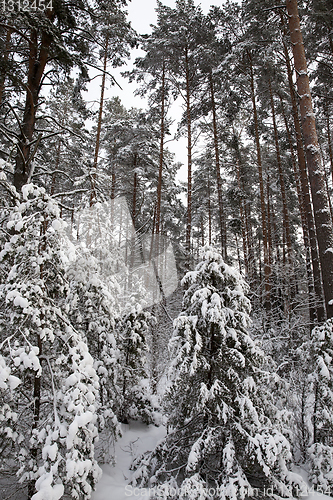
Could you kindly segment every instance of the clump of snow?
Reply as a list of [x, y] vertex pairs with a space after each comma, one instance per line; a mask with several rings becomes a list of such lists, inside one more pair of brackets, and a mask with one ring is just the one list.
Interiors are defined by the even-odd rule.
[[52, 484], [54, 479], [51, 471], [42, 475], [36, 482], [36, 487], [37, 493], [33, 495], [31, 500], [60, 500], [64, 493], [64, 487], [62, 483], [56, 484]]
[[133, 461], [146, 452], [152, 450], [156, 445], [166, 434], [166, 430], [164, 426], [158, 427], [151, 425], [148, 426], [139, 422], [132, 421], [128, 424], [122, 424], [121, 429], [122, 437], [116, 442], [115, 447], [116, 464], [114, 466], [106, 464], [102, 466], [103, 473], [102, 477], [96, 487], [96, 491], [92, 493], [91, 500], [111, 500], [111, 491], [112, 493], [112, 500], [124, 500], [127, 498], [139, 498], [143, 500], [153, 500], [148, 488], [134, 488], [131, 483], [134, 473], [131, 468]]

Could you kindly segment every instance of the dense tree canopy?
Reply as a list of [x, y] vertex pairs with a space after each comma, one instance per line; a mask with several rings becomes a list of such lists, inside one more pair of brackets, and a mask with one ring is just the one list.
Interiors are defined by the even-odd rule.
[[[257, 485], [274, 484], [286, 497], [298, 483], [289, 474], [291, 461], [306, 462], [316, 488], [332, 486], [332, 394], [331, 379], [333, 295], [333, 147], [332, 143], [333, 17], [331, 2], [324, 0], [257, 0], [214, 2], [206, 13], [194, 0], [177, 0], [170, 7], [157, 0], [156, 23], [147, 34], [136, 34], [127, 18], [127, 0], [58, 0], [21, 3], [5, 0], [0, 19], [0, 471], [14, 471], [32, 500], [63, 497], [89, 498], [100, 474], [94, 452], [98, 432], [102, 437], [97, 459], [108, 460], [110, 445], [119, 437], [120, 423], [134, 419], [155, 423], [168, 367], [172, 367], [172, 381], [162, 405], [172, 432], [139, 467], [137, 480], [148, 484], [153, 474], [156, 484], [192, 484], [220, 488], [221, 498], [242, 497]], [[120, 88], [112, 73], [119, 66], [144, 101], [137, 107], [129, 107], [121, 92], [110, 97], [109, 87]], [[186, 175], [180, 179], [180, 164], [167, 145], [185, 136]], [[172, 342], [176, 349], [165, 355], [172, 332], [171, 321], [177, 317]], [[96, 88], [96, 103], [86, 102], [86, 88]], [[141, 48], [140, 56], [128, 64], [133, 48]], [[188, 287], [181, 307], [181, 287]], [[273, 438], [275, 453], [266, 455]], [[274, 460], [279, 447], [283, 462]], [[180, 277], [191, 271], [181, 286]]]

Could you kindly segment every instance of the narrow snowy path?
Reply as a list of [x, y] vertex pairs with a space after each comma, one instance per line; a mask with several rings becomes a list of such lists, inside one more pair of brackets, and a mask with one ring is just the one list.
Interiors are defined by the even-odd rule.
[[123, 436], [116, 444], [116, 456], [117, 462], [115, 466], [106, 465], [102, 465], [103, 475], [95, 491], [90, 500], [122, 500], [133, 499], [148, 500], [150, 496], [144, 494], [144, 490], [139, 491], [127, 486], [131, 479], [132, 473], [129, 469], [134, 458], [148, 450], [152, 450], [160, 439], [164, 436], [166, 431], [164, 427], [147, 426], [137, 422], [131, 422], [130, 424], [122, 425], [122, 430]]

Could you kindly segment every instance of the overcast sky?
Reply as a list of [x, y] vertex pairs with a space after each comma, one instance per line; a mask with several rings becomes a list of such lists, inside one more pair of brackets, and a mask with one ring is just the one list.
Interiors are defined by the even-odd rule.
[[[156, 0], [133, 0], [127, 5], [128, 18], [134, 28], [138, 33], [142, 34], [151, 32], [150, 24], [156, 24], [157, 18], [155, 10], [157, 4]], [[133, 107], [142, 108], [148, 107], [146, 101], [134, 95], [136, 87], [136, 83], [129, 84], [126, 79], [122, 78], [120, 73], [132, 67], [132, 63], [130, 60], [127, 67], [123, 67], [110, 71], [122, 88], [121, 91], [118, 86], [108, 85], [106, 92], [106, 98], [113, 96], [119, 96], [123, 105], [127, 108]], [[168, 143], [168, 147], [176, 156], [176, 160], [184, 164], [184, 166], [179, 173], [178, 178], [185, 180], [187, 169], [185, 166], [187, 162], [187, 156], [186, 139], [182, 138], [178, 142], [174, 141]], [[100, 78], [95, 78], [89, 86], [89, 91], [87, 95], [87, 100], [99, 100], [100, 86]], [[195, 5], [201, 5], [202, 10], [206, 14], [212, 4], [216, 5], [220, 5], [224, 2], [220, 0], [195, 0]], [[171, 111], [176, 122], [181, 115], [180, 105], [172, 107]], [[175, 7], [175, 0], [162, 0], [162, 3], [171, 7]], [[137, 50], [133, 52], [132, 61], [144, 52]]]
[[[156, 24], [156, 14], [155, 9], [157, 5], [156, 0], [132, 0], [128, 5], [127, 10], [129, 15], [129, 19], [131, 22], [134, 29], [140, 33], [147, 33], [151, 31], [150, 24]], [[200, 0], [202, 1], [195, 0], [195, 5], [201, 5], [202, 9], [205, 14], [209, 11], [209, 9], [212, 4], [216, 5], [220, 5], [224, 2], [217, 0]], [[163, 4], [171, 7], [175, 7], [175, 0], [162, 0]]]

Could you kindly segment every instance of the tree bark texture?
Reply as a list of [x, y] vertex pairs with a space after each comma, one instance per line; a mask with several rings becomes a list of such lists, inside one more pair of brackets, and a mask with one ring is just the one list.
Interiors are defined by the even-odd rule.
[[187, 126], [187, 137], [188, 143], [187, 147], [188, 151], [188, 174], [187, 197], [187, 214], [186, 237], [186, 248], [189, 255], [191, 251], [191, 237], [192, 215], [192, 137], [191, 116], [190, 93], [190, 79], [189, 66], [188, 53], [188, 49], [186, 46], [185, 53], [185, 62], [186, 84], [186, 104]]
[[220, 161], [218, 140], [217, 123], [216, 108], [214, 86], [213, 78], [210, 72], [209, 78], [209, 82], [210, 88], [212, 109], [213, 121], [214, 148], [215, 154], [216, 175], [217, 181], [218, 202], [219, 210], [219, 221], [220, 227], [221, 243], [222, 255], [225, 261], [227, 259], [227, 245], [226, 241], [225, 220], [224, 209], [223, 205], [222, 184], [221, 174], [220, 167]]
[[[11, 28], [7, 28], [6, 37], [5, 52], [4, 56], [5, 64], [8, 60], [8, 58], [10, 47], [10, 42], [11, 38], [12, 30]], [[3, 94], [5, 87], [6, 70], [4, 67], [4, 70], [0, 78], [0, 104], [1, 106], [3, 95]]]
[[98, 158], [100, 145], [100, 140], [102, 121], [105, 88], [106, 78], [107, 61], [109, 40], [109, 35], [106, 35], [105, 40], [105, 48], [103, 64], [103, 70], [101, 88], [100, 101], [97, 128], [96, 140], [93, 166], [91, 178], [90, 207], [96, 202], [96, 193], [97, 171]]
[[164, 147], [165, 125], [165, 63], [163, 60], [162, 71], [161, 94], [161, 114], [160, 137], [159, 167], [158, 178], [157, 194], [156, 217], [156, 234], [158, 235], [160, 232], [161, 203], [162, 185], [163, 162], [164, 156]]
[[[31, 143], [35, 129], [36, 115], [36, 109], [38, 102], [42, 79], [49, 56], [50, 47], [53, 39], [52, 34], [47, 31], [43, 31], [41, 35], [40, 48], [38, 46], [38, 35], [37, 30], [33, 28], [30, 35], [28, 63], [28, 77], [25, 106], [24, 109], [22, 126], [17, 148], [16, 162], [14, 176], [14, 186], [19, 192], [23, 185], [28, 181], [31, 164], [30, 152], [31, 148]], [[52, 21], [54, 18], [54, 11], [45, 10], [45, 15]]]
[[262, 224], [263, 240], [264, 262], [264, 274], [265, 296], [264, 302], [266, 310], [270, 310], [270, 279], [271, 271], [269, 263], [269, 248], [268, 243], [267, 220], [266, 207], [264, 189], [263, 171], [262, 166], [258, 119], [255, 95], [254, 80], [254, 76], [251, 53], [248, 51], [249, 66], [250, 72], [250, 80], [251, 96], [253, 107], [253, 112], [255, 131], [255, 138], [257, 154], [257, 160], [259, 179], [261, 212]]
[[[317, 318], [318, 322], [321, 323], [325, 320], [325, 314], [323, 294], [322, 283], [321, 269], [319, 257], [317, 237], [313, 213], [311, 198], [309, 188], [309, 183], [305, 155], [303, 145], [303, 141], [301, 128], [296, 98], [296, 94], [293, 82], [291, 64], [287, 47], [284, 41], [283, 45], [285, 57], [292, 108], [292, 112], [296, 137], [298, 165], [300, 174], [300, 182], [302, 191], [304, 212], [306, 217], [310, 241], [311, 258], [312, 264], [314, 284]], [[283, 15], [282, 20], [284, 24]]]
[[317, 315], [315, 294], [314, 287], [314, 283], [311, 256], [310, 240], [306, 216], [305, 214], [304, 203], [300, 181], [299, 170], [295, 156], [292, 138], [285, 111], [283, 105], [282, 97], [280, 96], [282, 113], [284, 121], [289, 144], [289, 146], [294, 173], [297, 192], [299, 209], [302, 227], [303, 239], [305, 250], [306, 264], [309, 299], [309, 307], [310, 327], [311, 331], [315, 325]]
[[301, 115], [303, 136], [306, 150], [306, 155], [311, 189], [317, 235], [322, 275], [326, 313], [328, 318], [333, 317], [333, 228], [327, 196], [323, 168], [321, 161], [320, 153], [311, 96], [307, 67], [298, 11], [297, 0], [286, 0], [288, 15], [289, 28], [294, 58], [295, 69], [297, 76], [297, 88], [300, 99], [300, 111]]

